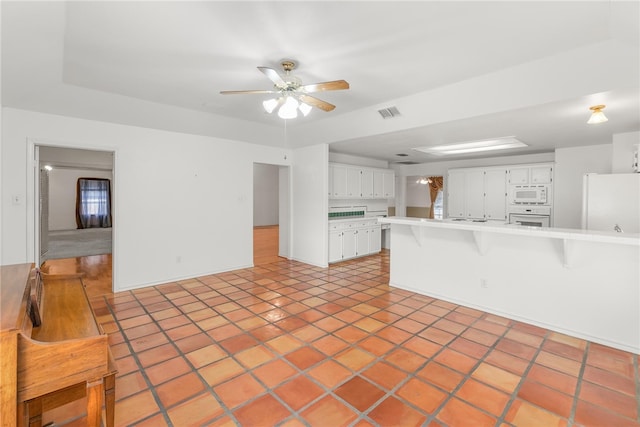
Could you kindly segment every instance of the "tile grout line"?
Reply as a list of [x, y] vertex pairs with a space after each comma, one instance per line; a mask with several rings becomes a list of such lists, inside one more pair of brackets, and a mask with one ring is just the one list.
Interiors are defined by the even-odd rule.
[[590, 348], [590, 343], [587, 340], [582, 360], [581, 366], [577, 380], [576, 387], [574, 393], [569, 419], [570, 425], [575, 422], [575, 419], [579, 397], [581, 391], [584, 373], [586, 369], [588, 356]]
[[[145, 369], [142, 365], [138, 357], [138, 353], [134, 350], [128, 337], [121, 325], [120, 320], [115, 313], [111, 304], [107, 300], [107, 305], [119, 330], [123, 337], [124, 343], [126, 343], [130, 354], [135, 361], [138, 368], [138, 372], [141, 374], [159, 409], [168, 426], [173, 426], [173, 425], [159, 397], [155, 388], [148, 377]], [[127, 291], [130, 296], [135, 299], [141, 308], [149, 315], [149, 314], [144, 306], [135, 295], [132, 291]], [[149, 419], [157, 413], [149, 414], [141, 419], [135, 421], [137, 422]], [[149, 317], [155, 322], [152, 316]], [[126, 375], [132, 374], [131, 372]]]
[[[498, 422], [503, 422], [515, 400], [517, 399], [520, 389], [524, 383], [527, 378], [528, 374], [534, 365], [541, 351], [544, 344], [548, 338], [550, 331], [546, 330], [545, 334], [542, 338], [542, 342], [537, 346], [535, 353], [529, 362], [528, 366], [520, 376], [520, 380], [516, 386], [511, 394], [510, 398], [505, 407], [502, 413], [498, 419]], [[546, 411], [549, 412], [546, 408], [541, 408]]]

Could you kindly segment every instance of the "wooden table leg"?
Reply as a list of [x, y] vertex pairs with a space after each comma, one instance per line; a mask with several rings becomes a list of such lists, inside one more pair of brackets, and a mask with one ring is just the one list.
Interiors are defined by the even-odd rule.
[[29, 421], [29, 427], [42, 427], [42, 415], [43, 407], [41, 398], [36, 398], [24, 403]]
[[94, 427], [100, 427], [101, 423], [101, 416], [103, 396], [104, 391], [102, 378], [94, 381], [87, 381], [87, 426]]
[[116, 374], [114, 373], [105, 377], [104, 381], [105, 393], [104, 391], [105, 399], [106, 425], [106, 427], [114, 427], [115, 403], [115, 378]]

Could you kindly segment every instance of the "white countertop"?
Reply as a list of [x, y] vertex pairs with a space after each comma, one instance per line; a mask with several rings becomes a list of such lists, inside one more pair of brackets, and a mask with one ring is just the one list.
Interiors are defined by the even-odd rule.
[[420, 218], [398, 217], [378, 218], [379, 223], [406, 225], [414, 227], [425, 227], [449, 229], [466, 230], [476, 232], [487, 232], [526, 236], [588, 241], [640, 246], [640, 233], [620, 233], [577, 229], [555, 228], [551, 227], [547, 228], [527, 226], [497, 222], [496, 221], [476, 222], [468, 220], [458, 221], [450, 219], [444, 220], [437, 220]]

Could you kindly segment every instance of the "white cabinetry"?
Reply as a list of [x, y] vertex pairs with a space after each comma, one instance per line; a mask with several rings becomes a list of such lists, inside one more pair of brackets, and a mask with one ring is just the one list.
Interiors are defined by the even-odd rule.
[[448, 171], [446, 185], [447, 193], [448, 218], [480, 219], [501, 221], [507, 219], [508, 186], [543, 186], [548, 188], [549, 198], [553, 181], [553, 164], [530, 164], [523, 165], [477, 168], [452, 169]]
[[484, 189], [485, 193], [484, 200], [484, 213], [487, 220], [507, 220], [506, 205], [507, 200], [506, 179], [506, 169], [501, 168], [499, 169], [490, 169], [485, 171], [484, 178]]
[[465, 172], [461, 170], [455, 170], [457, 171], [449, 170], [446, 184], [447, 188], [448, 216], [452, 218], [465, 218]]
[[395, 173], [392, 171], [384, 171], [383, 174], [383, 198], [395, 198]]
[[357, 255], [357, 230], [352, 229], [348, 229], [343, 231], [342, 251], [342, 259], [346, 259], [353, 258]]
[[381, 251], [381, 247], [382, 243], [381, 238], [382, 238], [381, 231], [381, 226], [377, 225], [369, 228], [369, 253], [377, 253]]
[[340, 221], [332, 221], [329, 225], [329, 263], [331, 263], [379, 252], [381, 249], [381, 226], [376, 219], [358, 219], [360, 220]]
[[331, 263], [342, 260], [342, 254], [343, 236], [342, 230], [338, 231], [329, 231], [329, 263]]
[[448, 217], [453, 218], [500, 220], [506, 219], [506, 168], [469, 168], [469, 169], [449, 170], [447, 179]]
[[541, 166], [537, 167], [531, 167], [530, 172], [531, 184], [543, 184], [552, 182], [552, 174], [553, 170], [551, 166]]
[[372, 199], [375, 197], [374, 192], [374, 171], [370, 169], [362, 169], [361, 172], [361, 178], [360, 182], [361, 192], [361, 198]]
[[347, 197], [347, 169], [345, 165], [329, 164], [329, 173], [330, 177], [329, 181], [331, 185], [330, 188], [330, 198], [343, 198]]
[[374, 198], [384, 198], [384, 172], [381, 170], [375, 170], [373, 173], [373, 180]]
[[527, 184], [529, 180], [529, 167], [517, 167], [509, 169], [509, 184]]
[[465, 173], [465, 217], [468, 219], [484, 219], [484, 170], [470, 170]]
[[358, 169], [347, 167], [346, 170], [346, 176], [347, 198], [357, 198], [361, 197], [361, 171]]
[[548, 184], [552, 182], [553, 173], [553, 169], [552, 165], [541, 165], [537, 166], [525, 166], [511, 167], [509, 170], [509, 184], [515, 185], [538, 184]]
[[359, 228], [355, 230], [356, 244], [356, 256], [366, 255], [369, 254], [369, 232], [368, 228]]
[[333, 163], [329, 163], [329, 199], [386, 199], [394, 197], [395, 177], [395, 172], [388, 170], [363, 167]]

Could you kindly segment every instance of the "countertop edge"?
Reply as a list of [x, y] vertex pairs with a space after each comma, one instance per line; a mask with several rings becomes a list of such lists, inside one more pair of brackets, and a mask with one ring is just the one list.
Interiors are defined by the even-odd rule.
[[525, 226], [513, 224], [503, 224], [495, 222], [484, 222], [437, 220], [420, 218], [389, 217], [377, 219], [381, 223], [404, 225], [421, 227], [451, 229], [507, 234], [524, 236], [574, 240], [631, 245], [640, 246], [640, 233], [620, 233], [577, 229], [555, 228], [545, 228]]

